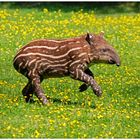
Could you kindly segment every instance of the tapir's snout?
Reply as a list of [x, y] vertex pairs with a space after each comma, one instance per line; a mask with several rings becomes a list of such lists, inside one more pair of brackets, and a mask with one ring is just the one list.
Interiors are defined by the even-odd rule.
[[121, 62], [120, 63], [120, 59], [117, 53], [115, 52], [114, 51], [113, 55], [108, 61], [109, 64], [117, 64], [115, 65], [120, 66]]
[[116, 64], [118, 66], [122, 65], [121, 64], [120, 57], [119, 56], [115, 51], [114, 49], [111, 53], [110, 57], [108, 61], [109, 64]]
[[120, 56], [119, 58], [118, 54], [116, 54], [116, 59], [115, 57], [116, 65], [119, 66], [121, 65]]

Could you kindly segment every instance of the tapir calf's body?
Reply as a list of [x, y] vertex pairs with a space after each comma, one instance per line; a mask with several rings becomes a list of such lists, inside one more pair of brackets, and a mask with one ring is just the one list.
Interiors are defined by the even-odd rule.
[[114, 49], [103, 39], [103, 35], [102, 34], [98, 35], [87, 34], [79, 37], [69, 39], [61, 40], [51, 40], [45, 39], [35, 40], [33, 41], [21, 48], [17, 54], [14, 59], [14, 66], [17, 71], [21, 73], [28, 78], [29, 82], [28, 83], [25, 87], [22, 92], [25, 97], [26, 102], [27, 102], [31, 101], [33, 93], [38, 97], [43, 104], [47, 104], [47, 100], [40, 86], [41, 83], [43, 79], [51, 77], [55, 77], [70, 76], [75, 79], [77, 79], [84, 82], [84, 83], [80, 88], [81, 92], [87, 89], [88, 85], [90, 85], [97, 96], [101, 96], [101, 90], [94, 79], [93, 76], [92, 72], [88, 69], [89, 64], [93, 62], [106, 62], [112, 64], [116, 63], [117, 65], [121, 64], [118, 56]]

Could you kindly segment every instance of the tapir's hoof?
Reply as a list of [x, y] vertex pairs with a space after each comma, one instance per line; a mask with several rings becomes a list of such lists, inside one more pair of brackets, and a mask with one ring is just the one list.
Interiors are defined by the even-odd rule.
[[79, 91], [82, 92], [86, 90], [87, 90], [88, 86], [86, 84], [82, 84], [79, 88]]
[[102, 93], [102, 91], [100, 87], [95, 87], [97, 88], [93, 88], [95, 89], [93, 90], [96, 96], [97, 95], [99, 97], [101, 97]]
[[33, 98], [25, 98], [25, 102], [28, 103], [34, 103], [35, 102]]
[[42, 100], [41, 98], [41, 101], [43, 105], [47, 105], [48, 103], [48, 102], [47, 98], [43, 98]]
[[28, 103], [34, 103], [35, 102], [33, 98], [29, 99]]

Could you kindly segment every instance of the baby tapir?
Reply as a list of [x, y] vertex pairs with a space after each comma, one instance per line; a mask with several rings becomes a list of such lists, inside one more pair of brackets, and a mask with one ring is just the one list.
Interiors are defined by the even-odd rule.
[[55, 77], [69, 76], [80, 81], [85, 82], [78, 88], [82, 91], [86, 90], [89, 85], [97, 96], [101, 96], [102, 92], [100, 86], [95, 82], [93, 74], [88, 67], [92, 63], [97, 63], [101, 62], [106, 63], [120, 65], [120, 59], [118, 55], [115, 51], [113, 47], [105, 40], [102, 32], [99, 34], [92, 34], [88, 33], [79, 37], [61, 40], [53, 40], [45, 39], [35, 40], [22, 47], [14, 58], [13, 63], [16, 70], [21, 73], [28, 78], [28, 82], [22, 91], [22, 93], [25, 98], [26, 102], [30, 102], [34, 93], [43, 104], [47, 104], [47, 99], [40, 85], [44, 78]]

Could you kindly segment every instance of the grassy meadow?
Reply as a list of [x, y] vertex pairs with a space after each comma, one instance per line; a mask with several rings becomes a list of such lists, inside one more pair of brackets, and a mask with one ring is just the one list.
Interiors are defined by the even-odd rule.
[[[140, 58], [140, 14], [135, 12], [110, 14], [102, 13], [97, 13], [93, 10], [88, 11], [83, 9], [74, 10], [70, 9], [66, 11], [60, 8], [52, 10], [46, 7], [41, 9], [37, 8], [20, 8], [20, 6], [14, 8], [6, 7], [0, 5], [0, 138], [140, 138]], [[60, 78], [53, 78], [44, 80], [42, 84], [45, 94], [49, 99], [50, 104], [43, 107], [35, 96], [36, 103], [26, 104], [23, 99], [21, 92], [23, 88], [27, 83], [27, 79], [16, 71], [13, 67], [12, 61], [18, 49], [33, 39], [46, 38], [70, 38], [84, 34], [88, 31], [94, 33], [99, 33], [100, 31], [104, 31], [106, 40], [116, 49], [121, 59], [121, 66], [102, 64], [95, 64], [90, 67], [94, 74], [96, 80], [101, 87], [103, 92], [103, 94], [101, 98], [96, 97], [90, 88], [84, 92], [80, 93], [78, 89], [82, 83], [68, 77]]]

